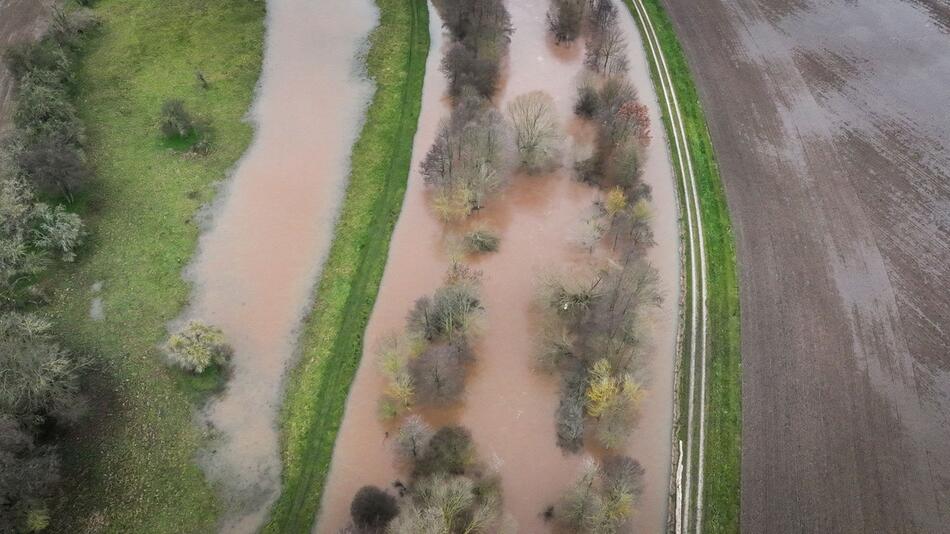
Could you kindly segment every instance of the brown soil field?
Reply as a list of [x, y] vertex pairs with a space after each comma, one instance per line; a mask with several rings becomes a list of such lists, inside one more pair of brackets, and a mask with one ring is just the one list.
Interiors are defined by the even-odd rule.
[[[50, 9], [50, 2], [39, 0], [0, 0], [0, 59], [8, 47], [25, 42], [37, 39], [42, 36], [47, 24], [47, 15]], [[8, 122], [12, 103], [12, 89], [13, 79], [1, 59], [0, 62], [0, 133], [4, 132], [8, 126]]]
[[741, 281], [743, 382], [742, 529], [747, 532], [942, 532], [950, 523], [950, 188], [950, 10], [935, 1], [854, 2], [847, 0], [664, 0], [691, 66], [706, 111], [736, 231]]

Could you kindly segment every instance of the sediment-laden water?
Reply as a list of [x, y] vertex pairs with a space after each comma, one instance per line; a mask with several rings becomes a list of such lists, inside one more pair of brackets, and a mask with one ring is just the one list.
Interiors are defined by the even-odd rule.
[[261, 81], [251, 116], [256, 126], [255, 139], [211, 209], [210, 227], [200, 238], [198, 255], [186, 274], [194, 284], [193, 301], [186, 315], [221, 327], [235, 352], [226, 391], [207, 406], [201, 418], [216, 436], [201, 460], [211, 481], [220, 487], [225, 509], [222, 531], [251, 532], [260, 526], [279, 488], [280, 465], [276, 421], [284, 373], [294, 354], [298, 327], [311, 300], [314, 284], [329, 246], [348, 171], [349, 156], [374, 86], [362, 76], [358, 55], [379, 16], [371, 0], [276, 0], [268, 1], [266, 45]]
[[[497, 101], [500, 107], [525, 92], [541, 90], [552, 96], [566, 136], [564, 169], [542, 176], [514, 175], [503, 191], [487, 201], [486, 208], [473, 215], [469, 224], [486, 226], [501, 235], [500, 251], [469, 262], [483, 273], [481, 299], [487, 313], [482, 334], [475, 347], [477, 361], [466, 385], [464, 404], [452, 410], [421, 411], [432, 424], [456, 422], [470, 429], [481, 457], [501, 475], [505, 511], [515, 519], [521, 532], [543, 532], [547, 529], [540, 514], [577, 478], [582, 456], [563, 453], [555, 443], [554, 414], [558, 401], [558, 381], [532, 371], [537, 325], [533, 310], [539, 276], [556, 268], [585, 264], [588, 254], [572, 241], [600, 192], [575, 181], [569, 169], [574, 146], [583, 147], [591, 141], [591, 132], [573, 117], [573, 105], [583, 60], [583, 43], [575, 43], [572, 48], [556, 47], [549, 39], [545, 22], [548, 0], [528, 0], [508, 3], [514, 28], [506, 74]], [[316, 532], [333, 534], [348, 522], [350, 498], [364, 484], [386, 487], [399, 477], [389, 442], [392, 428], [377, 418], [377, 401], [386, 384], [373, 358], [376, 345], [386, 334], [401, 331], [414, 300], [437, 289], [450, 262], [445, 251], [446, 227], [431, 210], [419, 164], [434, 140], [440, 120], [451, 111], [445, 96], [446, 82], [438, 67], [441, 56], [440, 22], [434, 8], [430, 10], [433, 49], [429, 57], [409, 185], [375, 308], [367, 329], [364, 356], [350, 394], [328, 478]], [[621, 8], [622, 27], [628, 40], [632, 79], [650, 113], [655, 138], [649, 148], [643, 178], [653, 188], [654, 232], [658, 244], [649, 251], [650, 259], [660, 272], [660, 289], [666, 300], [653, 315], [652, 348], [646, 358], [649, 381], [638, 425], [625, 452], [640, 461], [646, 469], [644, 494], [632, 524], [635, 532], [658, 532], [665, 523], [669, 480], [672, 409], [672, 379], [678, 298], [679, 264], [675, 190], [657, 103], [649, 78], [647, 65], [632, 18]]]

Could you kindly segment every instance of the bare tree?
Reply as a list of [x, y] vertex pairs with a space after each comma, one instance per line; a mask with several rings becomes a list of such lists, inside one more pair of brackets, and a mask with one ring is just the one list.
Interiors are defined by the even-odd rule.
[[434, 432], [432, 428], [418, 415], [408, 416], [400, 427], [396, 438], [394, 448], [398, 458], [409, 465], [412, 465], [424, 455], [427, 449]]
[[552, 98], [540, 90], [517, 96], [506, 108], [514, 129], [521, 168], [532, 174], [551, 170], [559, 164], [560, 154], [560, 143], [562, 138]]
[[571, 43], [579, 37], [583, 26], [585, 0], [551, 0], [551, 4], [548, 12], [546, 16], [549, 30], [554, 37], [557, 43]]

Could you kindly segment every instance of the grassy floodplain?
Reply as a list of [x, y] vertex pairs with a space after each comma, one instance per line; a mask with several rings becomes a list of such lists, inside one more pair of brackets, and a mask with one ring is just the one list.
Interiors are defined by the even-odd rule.
[[[60, 269], [43, 282], [53, 301], [40, 311], [50, 312], [65, 345], [93, 356], [97, 363], [90, 388], [94, 406], [85, 422], [65, 439], [65, 496], [53, 514], [53, 530], [153, 533], [212, 532], [219, 512], [213, 495], [194, 459], [203, 438], [193, 421], [193, 408], [221, 383], [220, 377], [191, 378], [162, 364], [158, 346], [165, 334], [165, 323], [178, 316], [190, 292], [180, 273], [193, 254], [198, 234], [197, 209], [214, 195], [214, 183], [225, 178], [250, 143], [253, 126], [242, 120], [250, 106], [262, 59], [264, 0], [166, 0], [159, 2], [98, 0], [93, 8], [104, 24], [86, 43], [80, 68], [77, 105], [88, 128], [88, 156], [96, 171], [94, 183], [75, 205], [87, 223], [90, 235], [76, 263]], [[160, 108], [166, 98], [180, 98], [195, 115], [209, 122], [213, 130], [213, 149], [205, 156], [189, 155], [163, 143], [158, 128]], [[92, 298], [101, 297], [105, 319], [98, 322], [89, 318]], [[210, 86], [203, 90], [196, 77], [200, 69]], [[91, 288], [100, 281], [102, 290], [94, 295]]]
[[376, 0], [380, 11], [379, 26], [372, 32], [366, 63], [368, 75], [376, 82], [376, 91], [367, 112], [364, 127], [353, 149], [349, 182], [332, 244], [317, 290], [313, 309], [306, 321], [300, 343], [300, 359], [290, 375], [282, 416], [282, 492], [264, 532], [281, 533], [310, 532], [319, 504], [349, 390], [361, 357], [364, 331], [375, 301], [388, 255], [390, 237], [402, 205], [408, 177], [413, 141], [421, 105], [421, 94], [429, 42], [428, 14], [426, 0]]
[[[705, 118], [686, 58], [660, 0], [642, 0], [656, 32], [669, 69], [682, 114], [697, 183], [705, 239], [708, 270], [708, 339], [706, 441], [703, 532], [722, 533], [739, 532], [740, 510], [741, 406], [741, 367], [739, 297], [734, 237], [727, 204]], [[684, 330], [678, 376], [678, 415], [675, 428], [676, 437], [686, 443], [689, 378], [689, 330]], [[664, 125], [671, 143], [674, 138], [656, 65], [648, 52], [652, 77], [660, 99]], [[636, 20], [645, 42], [644, 27], [631, 0], [623, 0]], [[689, 294], [682, 302], [682, 317], [688, 317], [691, 312]], [[676, 152], [671, 151], [677, 179], [681, 178]], [[678, 179], [681, 204], [686, 202], [685, 193]], [[685, 269], [685, 285], [689, 288], [689, 269]], [[684, 236], [687, 223], [681, 218]], [[688, 240], [684, 237], [680, 241], [688, 245]]]

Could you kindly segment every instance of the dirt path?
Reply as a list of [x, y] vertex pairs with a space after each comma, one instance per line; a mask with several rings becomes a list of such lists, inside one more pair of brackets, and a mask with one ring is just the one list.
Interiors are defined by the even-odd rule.
[[[670, 119], [674, 136], [673, 149], [676, 153], [685, 197], [685, 204], [682, 208], [686, 215], [690, 279], [691, 313], [686, 327], [689, 331], [690, 347], [689, 385], [687, 423], [687, 441], [685, 451], [685, 478], [679, 468], [675, 481], [677, 498], [674, 522], [677, 533], [689, 529], [691, 516], [695, 518], [697, 533], [702, 531], [705, 417], [706, 409], [706, 357], [708, 325], [707, 288], [707, 271], [703, 225], [691, 155], [678, 99], [663, 51], [653, 25], [641, 1], [634, 0], [635, 8], [646, 33], [646, 45], [653, 61], [657, 66], [667, 114]], [[693, 440], [697, 432], [694, 424], [697, 410], [699, 421], [698, 427], [697, 464], [695, 475], [692, 465], [694, 455]], [[695, 478], [696, 499], [694, 503], [692, 489]], [[699, 383], [697, 396], [697, 378]]]
[[0, 135], [8, 128], [11, 113], [13, 81], [11, 76], [2, 61], [4, 51], [10, 46], [39, 39], [46, 29], [52, 2], [48, 0], [0, 0]]
[[950, 44], [948, 12], [932, 2], [855, 3], [842, 0], [818, 0], [790, 3], [781, 0], [695, 1], [665, 0], [692, 65], [707, 113], [736, 229], [741, 275], [743, 386], [742, 527], [749, 532], [940, 532], [950, 521], [950, 359], [950, 171], [950, 91]]

